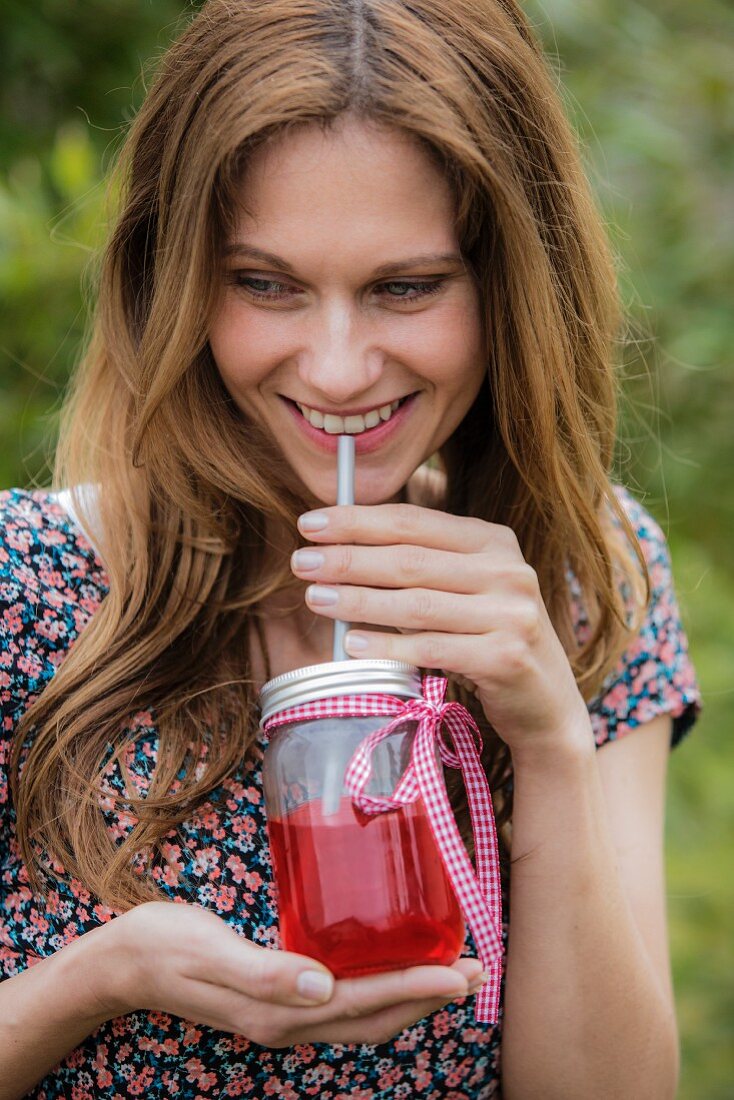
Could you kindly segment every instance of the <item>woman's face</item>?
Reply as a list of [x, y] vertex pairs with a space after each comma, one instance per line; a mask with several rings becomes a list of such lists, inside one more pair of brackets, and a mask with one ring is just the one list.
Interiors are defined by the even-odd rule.
[[344, 117], [325, 135], [315, 124], [285, 135], [253, 156], [241, 183], [242, 211], [224, 262], [225, 291], [210, 331], [210, 347], [225, 386], [244, 415], [260, 422], [276, 441], [289, 464], [313, 497], [327, 505], [336, 501], [336, 436], [356, 432], [356, 502], [370, 504], [394, 499], [415, 469], [441, 446], [459, 424], [478, 393], [485, 370], [479, 300], [475, 284], [463, 265], [453, 224], [453, 201], [448, 186], [424, 152], [400, 131], [379, 129]]

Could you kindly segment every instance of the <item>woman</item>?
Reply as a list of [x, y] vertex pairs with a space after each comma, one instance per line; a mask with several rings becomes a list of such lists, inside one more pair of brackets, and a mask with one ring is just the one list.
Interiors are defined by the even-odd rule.
[[[2, 767], [11, 791], [3, 806], [0, 1096], [269, 1096], [481, 1098], [674, 1096], [678, 1045], [666, 942], [662, 833], [666, 756], [695, 718], [699, 702], [659, 527], [610, 477], [615, 425], [614, 357], [620, 326], [612, 263], [547, 66], [515, 2], [211, 0], [167, 55], [128, 139], [121, 213], [105, 255], [94, 334], [66, 406], [54, 493], [13, 490], [2, 496]], [[277, 920], [262, 802], [257, 692], [268, 677], [330, 658], [333, 618], [352, 621], [351, 655], [398, 658], [443, 672], [484, 733], [483, 756], [500, 823], [508, 925], [502, 1028], [477, 1025], [472, 996], [484, 981], [470, 934], [458, 962], [335, 982], [322, 964], [277, 948]], [[357, 434], [356, 506], [335, 508], [335, 433]], [[446, 779], [466, 845], [472, 836], [460, 780]]]

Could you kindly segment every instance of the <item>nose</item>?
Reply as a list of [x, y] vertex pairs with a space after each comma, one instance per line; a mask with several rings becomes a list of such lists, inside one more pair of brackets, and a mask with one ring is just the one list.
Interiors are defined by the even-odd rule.
[[298, 358], [298, 375], [311, 396], [321, 398], [328, 405], [345, 406], [356, 398], [367, 393], [379, 378], [383, 370], [384, 353], [370, 343], [363, 321], [354, 315], [344, 302], [335, 302], [324, 306], [320, 316], [313, 317], [306, 341]]

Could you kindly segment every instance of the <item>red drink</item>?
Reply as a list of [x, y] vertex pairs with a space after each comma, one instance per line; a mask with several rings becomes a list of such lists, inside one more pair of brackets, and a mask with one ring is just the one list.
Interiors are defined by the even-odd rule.
[[337, 979], [425, 964], [449, 965], [459, 957], [465, 937], [464, 920], [433, 838], [422, 800], [392, 811], [369, 816], [355, 809], [349, 797], [342, 797], [337, 812], [324, 818], [320, 799], [305, 803], [283, 818], [270, 818], [268, 827], [277, 886], [282, 948], [307, 955], [327, 965]]

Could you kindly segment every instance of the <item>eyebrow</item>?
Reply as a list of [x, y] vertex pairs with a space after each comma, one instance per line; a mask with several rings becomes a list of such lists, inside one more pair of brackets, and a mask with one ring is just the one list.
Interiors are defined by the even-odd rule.
[[[460, 253], [454, 252], [439, 252], [437, 253], [425, 253], [380, 265], [372, 273], [372, 278], [378, 278], [388, 276], [399, 272], [407, 268], [429, 265], [453, 263], [464, 264], [464, 260]], [[241, 256], [249, 256], [286, 273], [296, 277], [295, 271], [287, 261], [273, 253], [242, 243], [232, 243], [225, 247], [224, 256], [228, 258], [236, 255]]]

